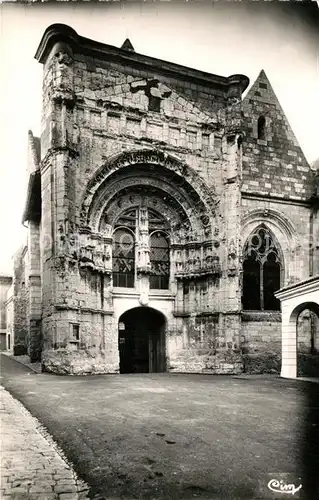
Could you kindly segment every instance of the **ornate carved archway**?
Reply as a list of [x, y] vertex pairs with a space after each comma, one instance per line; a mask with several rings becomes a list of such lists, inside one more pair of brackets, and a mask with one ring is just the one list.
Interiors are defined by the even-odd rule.
[[[176, 274], [198, 272], [206, 272], [208, 267], [214, 269], [219, 258], [213, 248], [212, 237], [215, 221], [216, 199], [214, 191], [207, 185], [197, 172], [179, 160], [161, 151], [145, 150], [137, 150], [121, 153], [109, 159], [95, 174], [89, 183], [82, 199], [81, 210], [80, 232], [87, 233], [87, 238], [83, 250], [84, 257], [93, 246], [92, 258], [82, 258], [82, 265], [87, 266], [88, 260], [94, 260], [94, 248], [99, 246], [98, 253], [104, 252], [103, 265], [98, 268], [111, 275], [112, 265], [109, 249], [111, 245], [114, 226], [119, 214], [130, 208], [144, 207], [146, 213], [153, 211], [161, 214], [167, 222], [166, 229], [169, 236], [172, 260], [176, 263]], [[144, 233], [148, 231], [148, 224], [143, 228], [139, 223], [136, 227], [136, 243], [138, 250], [136, 254], [144, 263], [137, 264], [138, 268], [147, 268], [149, 250]]]
[[184, 191], [193, 202], [193, 205], [202, 204], [203, 210], [211, 216], [215, 216], [216, 204], [216, 198], [213, 189], [207, 185], [197, 172], [180, 160], [162, 151], [144, 150], [125, 151], [111, 157], [98, 169], [88, 184], [81, 203], [81, 223], [85, 225], [89, 224], [90, 215], [110, 186], [110, 182], [114, 183], [119, 180], [124, 176], [128, 177], [130, 173], [134, 177], [137, 171], [146, 171], [147, 176], [157, 179], [161, 178], [167, 185], [174, 186], [177, 193]]

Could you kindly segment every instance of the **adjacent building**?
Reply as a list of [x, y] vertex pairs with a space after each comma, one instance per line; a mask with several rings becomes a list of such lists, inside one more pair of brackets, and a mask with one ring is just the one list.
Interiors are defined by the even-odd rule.
[[7, 314], [6, 307], [7, 293], [12, 283], [12, 276], [4, 274], [0, 274], [0, 350], [7, 350], [10, 346], [10, 336], [9, 339], [9, 343], [8, 345], [7, 328]]

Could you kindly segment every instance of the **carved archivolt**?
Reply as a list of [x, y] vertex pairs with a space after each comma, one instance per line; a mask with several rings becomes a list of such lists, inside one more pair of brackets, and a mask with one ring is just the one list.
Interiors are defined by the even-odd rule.
[[[300, 245], [299, 237], [291, 221], [287, 217], [273, 209], [255, 209], [244, 216], [242, 220], [242, 229], [243, 241], [245, 241], [254, 228], [263, 223], [267, 225], [272, 229], [278, 240], [281, 246], [287, 247], [288, 245], [291, 250], [296, 250]], [[286, 242], [283, 246], [283, 238], [284, 238]], [[282, 235], [278, 237], [278, 231]]]
[[168, 221], [170, 221], [170, 226], [175, 230], [181, 222], [189, 220], [186, 213], [176, 200], [167, 194], [165, 201], [163, 198], [163, 193], [155, 188], [146, 192], [141, 185], [133, 189], [123, 189], [112, 198], [106, 205], [101, 216], [98, 219], [98, 232], [104, 234], [105, 228], [109, 225], [113, 226], [118, 218], [120, 213], [127, 209], [143, 206], [156, 211], [161, 214]]
[[[129, 209], [139, 208], [138, 212], [143, 214], [143, 209], [160, 213], [166, 223], [165, 230], [169, 236], [172, 264], [176, 278], [189, 278], [220, 273], [219, 257], [212, 241], [215, 215], [215, 197], [197, 173], [177, 160], [161, 152], [147, 151], [137, 151], [128, 153], [123, 153], [103, 166], [90, 182], [82, 202], [81, 227], [92, 235], [98, 235], [103, 238], [109, 238], [120, 215]], [[147, 262], [147, 245], [142, 245], [142, 240], [139, 236], [137, 256], [141, 253]]]
[[206, 239], [211, 232], [210, 227], [210, 219], [208, 215], [205, 221], [205, 207], [199, 202], [193, 205], [187, 194], [182, 191], [176, 192], [175, 188], [162, 180], [155, 178], [143, 176], [133, 177], [133, 176], [121, 180], [109, 186], [107, 192], [96, 200], [89, 213], [88, 224], [94, 232], [101, 229], [103, 216], [108, 213], [108, 223], [111, 223], [111, 221], [122, 208], [141, 204], [142, 200], [155, 208], [160, 206], [165, 213], [170, 211], [170, 217], [177, 218], [187, 219], [189, 222], [193, 231], [201, 231], [202, 235], [206, 229]]
[[122, 172], [131, 167], [132, 175], [138, 170], [142, 168], [146, 169], [148, 176], [165, 179], [166, 183], [174, 187], [176, 195], [182, 191], [187, 192], [189, 197], [195, 206], [201, 202], [205, 208], [205, 211], [210, 215], [214, 215], [216, 207], [216, 197], [210, 186], [209, 188], [199, 174], [181, 161], [162, 151], [144, 150], [137, 150], [133, 151], [126, 151], [110, 158], [95, 174], [88, 185], [81, 204], [81, 218], [84, 225], [88, 223], [89, 212], [92, 212], [92, 205], [95, 205], [97, 199], [103, 197], [108, 190], [113, 179], [120, 179], [121, 175], [115, 175]]

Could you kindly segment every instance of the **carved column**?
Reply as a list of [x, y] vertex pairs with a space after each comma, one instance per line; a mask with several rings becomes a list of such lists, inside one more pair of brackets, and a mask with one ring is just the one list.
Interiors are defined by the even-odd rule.
[[139, 297], [139, 301], [141, 305], [147, 305], [149, 301], [149, 276], [151, 271], [150, 254], [149, 240], [148, 217], [148, 213], [147, 208], [141, 207], [139, 211], [139, 221], [138, 225], [137, 246], [137, 271], [138, 281]]
[[235, 353], [239, 350], [240, 328], [241, 290], [241, 280], [240, 257], [241, 253], [240, 238], [241, 216], [241, 171], [242, 151], [241, 147], [242, 139], [240, 132], [240, 109], [234, 106], [228, 109], [228, 113], [225, 134], [223, 140], [223, 162], [224, 206], [223, 208], [225, 216], [224, 221], [224, 250], [222, 288], [223, 288], [222, 301], [223, 302], [221, 310], [223, 314], [220, 325], [221, 330], [219, 334], [222, 334], [226, 343], [226, 347]]

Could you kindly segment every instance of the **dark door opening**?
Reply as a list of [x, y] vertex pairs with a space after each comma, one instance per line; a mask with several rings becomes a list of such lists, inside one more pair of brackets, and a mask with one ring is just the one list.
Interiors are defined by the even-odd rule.
[[319, 377], [319, 314], [311, 309], [305, 309], [298, 315], [297, 322], [297, 376], [302, 377]]
[[161, 313], [151, 308], [145, 307], [137, 307], [126, 312], [119, 318], [119, 343], [120, 365], [120, 373], [140, 373], [165, 372], [165, 318]]

